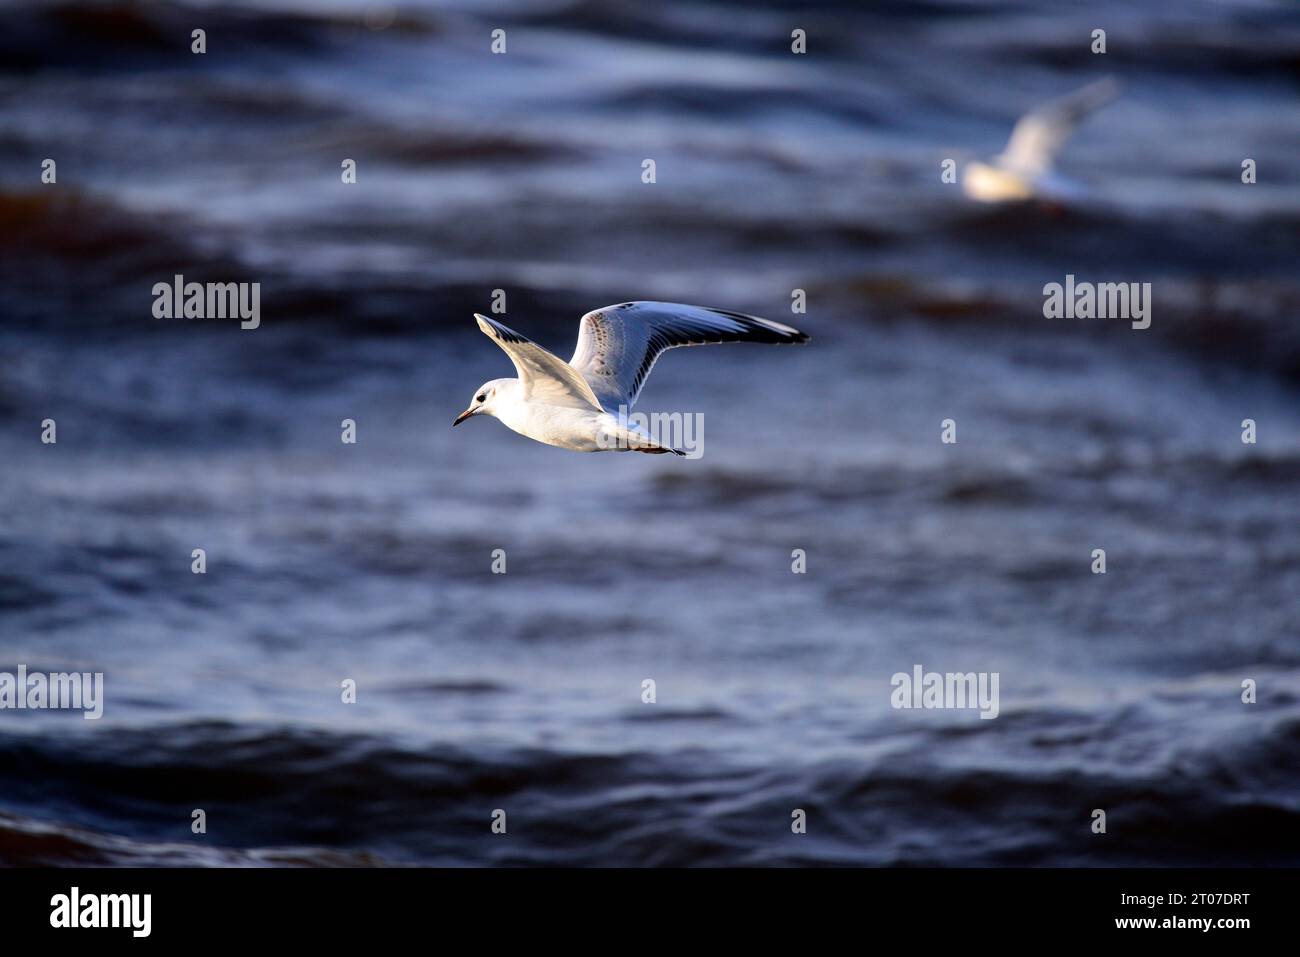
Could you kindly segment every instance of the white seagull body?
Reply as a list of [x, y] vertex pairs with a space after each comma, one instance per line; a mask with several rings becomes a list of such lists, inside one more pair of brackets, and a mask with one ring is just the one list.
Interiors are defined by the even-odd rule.
[[962, 188], [968, 197], [986, 203], [1020, 202], [1033, 199], [1060, 200], [1078, 198], [1082, 190], [1080, 185], [1055, 174], [1053, 167], [1062, 148], [1075, 129], [1088, 115], [1113, 100], [1118, 92], [1119, 84], [1107, 76], [1064, 97], [1033, 109], [1017, 122], [1005, 150], [987, 162], [971, 161], [963, 169]]
[[514, 431], [539, 442], [576, 451], [635, 451], [656, 454], [679, 451], [661, 445], [627, 422], [627, 415], [661, 352], [681, 346], [739, 341], [774, 343], [803, 343], [809, 337], [793, 327], [747, 315], [685, 304], [639, 301], [604, 307], [582, 316], [576, 352], [568, 363], [497, 321], [475, 313], [479, 328], [506, 352], [516, 368], [517, 378], [493, 379], [479, 388], [468, 408], [455, 419], [453, 426], [479, 413], [494, 416]]

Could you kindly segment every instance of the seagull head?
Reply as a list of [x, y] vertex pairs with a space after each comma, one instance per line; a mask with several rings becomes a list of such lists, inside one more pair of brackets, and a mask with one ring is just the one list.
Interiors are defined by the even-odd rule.
[[455, 418], [452, 424], [456, 426], [470, 417], [479, 414], [496, 415], [495, 402], [505, 390], [504, 385], [507, 380], [501, 379], [489, 380], [477, 389], [467, 408]]

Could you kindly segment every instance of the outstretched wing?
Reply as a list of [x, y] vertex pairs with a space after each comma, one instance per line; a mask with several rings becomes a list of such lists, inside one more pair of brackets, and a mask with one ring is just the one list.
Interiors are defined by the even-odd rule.
[[1017, 122], [1006, 148], [996, 161], [1002, 166], [1025, 175], [1036, 176], [1049, 172], [1062, 147], [1074, 130], [1089, 114], [1113, 100], [1118, 93], [1119, 85], [1112, 77], [1105, 77], [1066, 96], [1038, 107], [1028, 113]]
[[587, 382], [570, 366], [553, 354], [503, 324], [480, 314], [474, 314], [480, 329], [500, 346], [512, 360], [523, 388], [523, 399], [545, 404], [587, 409], [601, 409], [600, 403]]
[[615, 411], [620, 406], [631, 408], [660, 353], [668, 349], [682, 346], [739, 341], [771, 343], [800, 343], [809, 340], [807, 335], [789, 326], [744, 314], [684, 304], [647, 301], [638, 301], [609, 306], [590, 312], [582, 317], [577, 348], [570, 363], [582, 376], [607, 410]]

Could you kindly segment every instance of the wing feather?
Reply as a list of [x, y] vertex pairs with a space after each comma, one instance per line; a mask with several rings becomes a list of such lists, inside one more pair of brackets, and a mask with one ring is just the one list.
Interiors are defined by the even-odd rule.
[[658, 357], [668, 349], [692, 345], [744, 341], [770, 343], [806, 343], [808, 335], [783, 324], [735, 312], [677, 303], [638, 301], [603, 307], [582, 316], [577, 348], [569, 364], [579, 372], [608, 411], [632, 407]]
[[1091, 113], [1113, 100], [1118, 93], [1119, 85], [1113, 78], [1105, 77], [1061, 98], [1036, 108], [1023, 116], [1016, 124], [1006, 148], [997, 160], [1001, 166], [1026, 175], [1043, 175], [1050, 171], [1061, 149], [1076, 127]]
[[601, 410], [600, 403], [587, 381], [571, 366], [540, 346], [501, 323], [480, 314], [474, 314], [480, 329], [497, 343], [513, 362], [522, 385], [524, 399], [551, 405]]

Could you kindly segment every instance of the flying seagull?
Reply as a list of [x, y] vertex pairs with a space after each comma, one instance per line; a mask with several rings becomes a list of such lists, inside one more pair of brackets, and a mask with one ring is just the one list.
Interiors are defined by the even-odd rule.
[[966, 195], [981, 202], [996, 203], [1042, 199], [1051, 201], [1078, 197], [1082, 191], [1081, 185], [1054, 173], [1053, 168], [1057, 156], [1077, 125], [1093, 112], [1111, 101], [1118, 95], [1119, 83], [1110, 77], [1105, 77], [1061, 98], [1042, 105], [1024, 115], [1016, 124], [1005, 150], [986, 162], [974, 161], [966, 164], [962, 179], [962, 188]]
[[516, 368], [518, 378], [499, 378], [484, 383], [475, 393], [469, 407], [456, 418], [452, 426], [480, 413], [494, 416], [515, 432], [543, 443], [576, 451], [590, 452], [607, 450], [686, 454], [659, 444], [627, 421], [627, 415], [661, 352], [675, 347], [727, 342], [802, 343], [810, 339], [805, 333], [780, 323], [729, 311], [675, 303], [638, 301], [599, 308], [582, 316], [576, 351], [568, 363], [496, 320], [475, 313], [479, 328], [505, 351]]

